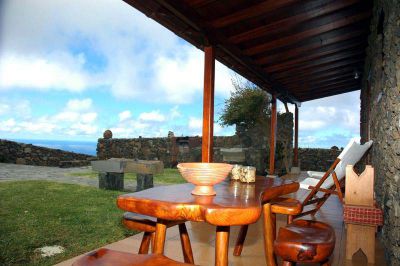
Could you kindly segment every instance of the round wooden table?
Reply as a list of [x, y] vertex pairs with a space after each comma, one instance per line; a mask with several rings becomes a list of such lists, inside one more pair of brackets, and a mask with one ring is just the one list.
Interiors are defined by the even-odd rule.
[[[248, 184], [235, 181], [225, 181], [215, 186], [216, 196], [196, 196], [191, 194], [194, 186], [188, 183], [175, 185], [156, 187], [139, 192], [120, 195], [117, 200], [118, 207], [123, 210], [142, 214], [157, 217], [157, 222], [154, 249], [153, 252], [159, 254], [163, 254], [166, 228], [166, 220], [186, 220], [200, 222], [206, 222], [216, 226], [215, 265], [228, 265], [228, 245], [230, 226], [239, 225], [244, 225], [255, 223], [260, 217], [263, 210], [263, 204], [267, 204], [274, 198], [297, 191], [299, 187], [299, 183], [278, 178], [269, 178], [258, 176], [255, 183]], [[272, 250], [273, 241], [274, 237], [271, 233], [271, 228], [274, 228], [273, 220], [269, 219], [270, 215], [266, 215], [264, 227], [266, 258], [269, 264], [274, 261]]]

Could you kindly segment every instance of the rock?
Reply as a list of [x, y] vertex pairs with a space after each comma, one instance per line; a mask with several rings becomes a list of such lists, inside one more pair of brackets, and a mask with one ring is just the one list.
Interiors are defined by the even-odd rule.
[[39, 248], [35, 249], [35, 253], [39, 254], [42, 257], [50, 257], [59, 254], [63, 253], [66, 250], [61, 246], [56, 245], [54, 246], [46, 246]]

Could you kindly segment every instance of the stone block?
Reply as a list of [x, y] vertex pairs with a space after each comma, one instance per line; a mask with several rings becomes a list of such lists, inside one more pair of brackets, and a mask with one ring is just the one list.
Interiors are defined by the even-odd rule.
[[114, 190], [118, 190], [122, 191], [124, 188], [124, 174], [122, 173], [106, 173], [102, 172], [101, 174], [100, 172], [98, 176], [99, 180], [99, 188], [102, 189]]
[[26, 160], [23, 158], [17, 158], [16, 160], [16, 164], [26, 165], [24, 164], [26, 164]]
[[153, 183], [153, 174], [139, 174], [138, 172], [137, 177], [137, 187], [136, 191], [140, 191], [146, 189], [151, 188], [154, 186]]

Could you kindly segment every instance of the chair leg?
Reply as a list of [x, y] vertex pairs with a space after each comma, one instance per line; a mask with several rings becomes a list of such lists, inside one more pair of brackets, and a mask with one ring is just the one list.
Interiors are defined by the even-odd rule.
[[248, 229], [248, 225], [242, 225], [240, 229], [240, 231], [237, 239], [236, 242], [233, 254], [235, 256], [240, 256], [243, 248], [245, 239], [247, 234]]
[[294, 218], [295, 217], [291, 215], [287, 215], [287, 224], [291, 224], [293, 222]]
[[282, 264], [282, 266], [294, 266], [295, 264], [295, 263], [288, 261], [283, 261]]
[[138, 254], [148, 254], [150, 243], [152, 239], [152, 233], [148, 232], [144, 232], [144, 233], [139, 250]]
[[329, 260], [327, 260], [325, 261], [320, 263], [321, 266], [330, 266], [331, 265]]
[[181, 223], [183, 224], [179, 224], [180, 239], [181, 241], [182, 251], [184, 258], [184, 262], [187, 263], [194, 264], [194, 260], [191, 245], [190, 240], [185, 223]]

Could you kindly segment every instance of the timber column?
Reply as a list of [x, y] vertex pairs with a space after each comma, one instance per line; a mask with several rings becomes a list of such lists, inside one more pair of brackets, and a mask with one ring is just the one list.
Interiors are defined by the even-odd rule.
[[204, 71], [204, 82], [203, 105], [203, 115], [202, 138], [202, 162], [213, 162], [213, 137], [214, 115], [214, 91], [215, 69], [215, 61], [214, 46], [206, 46], [204, 49], [205, 56]]
[[276, 143], [277, 123], [277, 112], [276, 99], [276, 95], [272, 94], [271, 108], [271, 112], [270, 141], [270, 150], [269, 171], [269, 175], [274, 175], [275, 169], [275, 155]]

